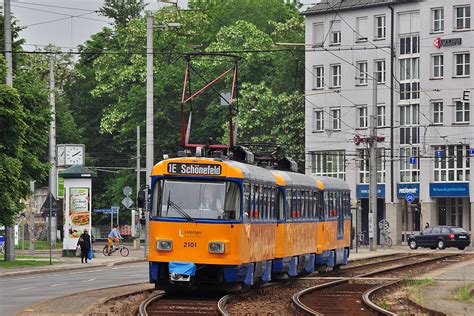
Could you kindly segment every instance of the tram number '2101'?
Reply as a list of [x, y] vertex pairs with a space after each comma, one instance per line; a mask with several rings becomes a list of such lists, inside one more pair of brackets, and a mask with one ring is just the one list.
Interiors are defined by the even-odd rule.
[[184, 242], [184, 247], [189, 248], [195, 248], [197, 247], [197, 243], [195, 242]]

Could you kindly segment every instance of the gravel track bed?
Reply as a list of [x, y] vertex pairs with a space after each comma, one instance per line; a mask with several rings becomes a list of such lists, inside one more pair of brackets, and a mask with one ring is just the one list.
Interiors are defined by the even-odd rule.
[[227, 306], [228, 311], [233, 315], [292, 315], [296, 314], [290, 305], [293, 294], [306, 288], [320, 284], [330, 282], [327, 280], [316, 279], [312, 280], [294, 280], [288, 281], [284, 286], [279, 286], [274, 290], [263, 293], [258, 292], [254, 295], [250, 295], [246, 294], [236, 297], [234, 302], [231, 302], [230, 306]]

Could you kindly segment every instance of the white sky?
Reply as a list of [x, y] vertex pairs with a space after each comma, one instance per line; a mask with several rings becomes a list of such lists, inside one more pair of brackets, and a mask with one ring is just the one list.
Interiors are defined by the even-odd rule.
[[[26, 40], [25, 50], [34, 50], [36, 46], [40, 48], [46, 45], [51, 44], [60, 47], [63, 51], [76, 50], [77, 46], [89, 39], [91, 35], [98, 32], [102, 27], [107, 26], [110, 21], [95, 11], [98, 11], [104, 0], [11, 0], [11, 8], [12, 14], [19, 22], [19, 26], [27, 26], [19, 35]], [[144, 0], [148, 3], [147, 10], [155, 10], [159, 8], [158, 0]], [[186, 6], [188, 0], [178, 0], [179, 6]], [[304, 0], [299, 2], [307, 4], [317, 2], [317, 0]]]

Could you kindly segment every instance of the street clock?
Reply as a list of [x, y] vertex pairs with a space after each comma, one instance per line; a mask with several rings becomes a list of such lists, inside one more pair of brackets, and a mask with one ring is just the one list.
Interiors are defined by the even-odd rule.
[[84, 165], [84, 153], [85, 155], [84, 145], [80, 144], [63, 144], [57, 146], [57, 166], [83, 165]]

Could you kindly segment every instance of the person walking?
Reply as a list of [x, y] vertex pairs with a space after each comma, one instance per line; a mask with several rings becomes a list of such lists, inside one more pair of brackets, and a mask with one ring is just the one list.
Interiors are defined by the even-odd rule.
[[87, 263], [89, 250], [91, 249], [91, 238], [89, 234], [87, 229], [85, 229], [83, 233], [83, 234], [80, 235], [77, 245], [81, 247], [81, 263], [84, 263], [84, 259], [86, 264]]

